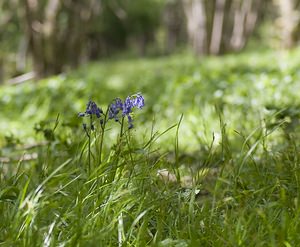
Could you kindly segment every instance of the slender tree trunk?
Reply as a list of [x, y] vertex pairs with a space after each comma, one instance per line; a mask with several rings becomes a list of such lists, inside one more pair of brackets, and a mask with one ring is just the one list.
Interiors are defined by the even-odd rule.
[[41, 39], [42, 41], [41, 32], [41, 26], [40, 22], [37, 17], [38, 13], [38, 8], [39, 8], [37, 0], [24, 0], [25, 4], [25, 14], [27, 26], [27, 36], [28, 34], [30, 44], [29, 44], [33, 59], [33, 66], [36, 73], [37, 77], [41, 77], [43, 73], [44, 69], [43, 60], [44, 62], [43, 55], [41, 44], [42, 44]]
[[3, 84], [4, 76], [4, 70], [3, 61], [1, 57], [0, 58], [0, 84]]
[[17, 55], [16, 58], [16, 70], [19, 72], [24, 72], [26, 68], [26, 57], [28, 52], [28, 48], [29, 42], [28, 37], [24, 36], [20, 39]]
[[296, 4], [294, 0], [274, 0], [275, 3], [278, 7], [280, 18], [278, 19], [279, 29], [281, 30], [280, 34], [281, 42], [281, 46], [284, 48], [288, 49], [294, 47], [296, 43], [295, 35], [294, 35], [298, 25], [299, 25], [299, 11], [295, 10]]
[[204, 0], [184, 0], [183, 2], [185, 14], [187, 22], [187, 29], [189, 41], [191, 44], [194, 50], [197, 55], [202, 55], [207, 53], [207, 28], [206, 26], [207, 22], [205, 9]]
[[59, 53], [56, 51], [59, 47], [57, 34], [58, 30], [57, 23], [56, 21], [61, 7], [60, 0], [49, 0], [47, 5], [45, 9], [45, 18], [43, 23], [43, 27], [44, 53], [45, 59], [46, 75], [56, 74], [62, 72], [63, 66], [62, 61], [65, 60], [61, 57], [57, 57]]
[[216, 0], [215, 12], [214, 15], [213, 22], [211, 39], [210, 46], [210, 53], [215, 55], [220, 53], [221, 49], [221, 45], [223, 34], [223, 24], [224, 20], [225, 8], [226, 0]]
[[252, 1], [253, 0], [246, 0], [242, 1], [235, 1], [233, 6], [234, 6], [235, 11], [234, 18], [233, 32], [232, 37], [230, 42], [233, 49], [234, 50], [240, 50], [245, 46], [246, 42], [246, 30], [245, 32], [247, 14], [251, 11]]
[[176, 1], [174, 2], [168, 2], [164, 10], [163, 20], [166, 30], [166, 40], [165, 42], [166, 46], [165, 50], [168, 54], [169, 53], [173, 52], [180, 40], [181, 35], [182, 31], [182, 25], [183, 21], [182, 16], [184, 14], [182, 11], [182, 7], [180, 3], [181, 2]]
[[245, 28], [246, 36], [248, 36], [253, 33], [254, 30], [256, 26], [258, 18], [259, 10], [261, 7], [262, 6], [260, 0], [253, 0], [252, 3], [252, 5], [247, 13], [246, 17]]

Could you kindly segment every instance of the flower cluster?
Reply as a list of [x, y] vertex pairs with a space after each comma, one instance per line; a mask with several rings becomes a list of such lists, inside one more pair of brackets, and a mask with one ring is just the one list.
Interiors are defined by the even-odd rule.
[[94, 115], [98, 118], [100, 118], [103, 113], [102, 109], [98, 107], [96, 103], [92, 101], [89, 101], [86, 108], [86, 111], [82, 113], [81, 112], [77, 115], [80, 117], [90, 116]]
[[[103, 120], [104, 119], [100, 117], [103, 115], [104, 117], [104, 114], [101, 108], [99, 108], [95, 102], [91, 101], [89, 101], [86, 108], [85, 112], [82, 112], [78, 113], [78, 116], [81, 117], [85, 117], [87, 116], [91, 118], [91, 121], [89, 126], [92, 131], [95, 129], [93, 122], [92, 124], [92, 118], [94, 114], [98, 119], [101, 118], [100, 120], [100, 124], [102, 124]], [[84, 131], [89, 135], [88, 133], [88, 129], [86, 124], [84, 122], [83, 127]]]
[[119, 121], [119, 117], [118, 117], [120, 110], [121, 112], [123, 108], [123, 104], [121, 99], [119, 98], [115, 98], [117, 99], [114, 99], [113, 103], [110, 104], [109, 109], [109, 119], [114, 119], [118, 122]]
[[[119, 98], [114, 99], [112, 103], [109, 105], [108, 110], [108, 119], [113, 119], [117, 122], [120, 122], [120, 118], [122, 118], [127, 117], [128, 123], [128, 127], [129, 129], [133, 128], [133, 121], [132, 114], [133, 108], [136, 108], [141, 109], [144, 105], [144, 97], [139, 93], [135, 94], [127, 97], [124, 101], [124, 102]], [[102, 109], [98, 107], [96, 103], [92, 101], [89, 101], [86, 108], [85, 112], [81, 112], [77, 115], [80, 117], [84, 117], [88, 116], [92, 119], [93, 115], [94, 115], [98, 118], [100, 118], [100, 122], [101, 126], [105, 121], [107, 115], [103, 113]], [[91, 122], [90, 130], [94, 130], [94, 126]], [[83, 126], [84, 130], [87, 130], [87, 127], [85, 123]]]
[[133, 128], [133, 120], [131, 115], [132, 111], [132, 109], [136, 107], [137, 108], [141, 109], [144, 105], [144, 100], [143, 96], [139, 93], [134, 95], [133, 95], [126, 98], [124, 102], [119, 98], [117, 98], [110, 104], [109, 109], [109, 119], [115, 119], [115, 121], [119, 121], [120, 115], [119, 113], [122, 111], [122, 117], [127, 117], [129, 126], [129, 129]]

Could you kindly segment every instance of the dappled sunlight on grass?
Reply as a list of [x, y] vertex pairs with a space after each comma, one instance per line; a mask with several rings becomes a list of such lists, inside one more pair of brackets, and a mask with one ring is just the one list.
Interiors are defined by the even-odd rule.
[[[115, 246], [121, 241], [131, 246], [144, 246], [148, 244], [158, 246], [252, 246], [271, 245], [276, 242], [295, 247], [299, 242], [300, 219], [299, 194], [300, 81], [299, 64], [300, 49], [289, 53], [262, 52], [196, 59], [189, 55], [178, 55], [164, 58], [116, 60], [89, 64], [69, 74], [14, 86], [4, 86], [0, 88], [0, 144], [2, 148], [0, 152], [0, 208], [6, 212], [0, 225], [0, 242], [6, 240], [13, 245], [34, 246], [35, 243], [62, 244], [70, 247], [79, 242], [81, 246]], [[97, 117], [94, 123], [89, 121], [89, 114], [82, 113], [86, 107], [86, 101], [93, 100], [104, 110], [117, 96], [123, 99], [134, 92], [141, 92], [145, 98], [145, 105], [142, 110], [132, 113], [134, 128], [129, 130], [122, 121], [116, 122], [111, 119], [105, 126]], [[77, 118], [78, 111], [87, 119]]]

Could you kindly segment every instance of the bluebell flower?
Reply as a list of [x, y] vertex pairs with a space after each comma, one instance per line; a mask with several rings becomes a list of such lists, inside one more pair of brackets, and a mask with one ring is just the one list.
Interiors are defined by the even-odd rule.
[[116, 98], [115, 101], [116, 107], [120, 109], [122, 109], [123, 105], [122, 100], [120, 98]]
[[128, 96], [125, 100], [123, 106], [123, 116], [128, 115], [132, 112], [132, 108], [134, 107], [133, 102], [130, 96]]
[[122, 110], [123, 106], [122, 100], [120, 98], [116, 98], [113, 102], [113, 103], [110, 104], [109, 109], [109, 119], [115, 119], [115, 121], [119, 121], [119, 119], [118, 115], [121, 110]]
[[79, 113], [78, 116], [81, 117], [94, 115], [98, 118], [100, 118], [103, 113], [102, 109], [98, 107], [96, 103], [92, 101], [89, 101], [86, 108], [86, 111], [82, 113]]
[[142, 108], [144, 105], [144, 100], [143, 96], [139, 93], [138, 94], [137, 93], [132, 101], [133, 106], [138, 108], [141, 109], [142, 109]]
[[127, 116], [129, 126], [127, 127], [130, 129], [132, 129], [134, 127], [133, 124], [133, 120], [131, 114], [134, 107], [141, 109], [144, 105], [144, 100], [143, 96], [139, 93], [138, 94], [130, 96], [127, 97], [123, 105], [123, 109], [122, 112], [123, 116]]
[[91, 101], [89, 101], [87, 105], [86, 112], [87, 114], [92, 115], [96, 115], [98, 119], [99, 118], [100, 118], [102, 113], [104, 112], [99, 108], [95, 102]]
[[109, 116], [108, 117], [109, 119], [113, 119], [118, 122], [120, 117], [127, 117], [128, 123], [128, 127], [129, 129], [133, 128], [133, 120], [132, 116], [133, 108], [138, 108], [140, 109], [145, 105], [143, 96], [139, 93], [129, 96], [128, 95], [124, 101], [124, 102], [119, 98], [114, 99], [112, 103], [109, 106], [108, 112]]

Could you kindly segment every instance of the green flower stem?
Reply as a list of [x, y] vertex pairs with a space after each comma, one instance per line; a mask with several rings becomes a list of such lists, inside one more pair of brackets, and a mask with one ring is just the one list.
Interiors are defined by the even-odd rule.
[[123, 135], [124, 125], [124, 117], [122, 117], [121, 125], [120, 136], [119, 137], [121, 142], [121, 140]]
[[115, 178], [119, 160], [121, 151], [122, 141], [123, 136], [124, 132], [124, 117], [122, 117], [121, 124], [120, 133], [117, 139], [117, 143], [115, 156], [113, 164], [114, 165], [113, 168], [111, 177], [111, 181], [113, 181]]
[[103, 123], [101, 126], [100, 124], [102, 132], [101, 133], [100, 148], [99, 152], [100, 160], [100, 165], [102, 162], [102, 155], [103, 143], [105, 131], [105, 127], [106, 125], [107, 119], [109, 108], [107, 108], [104, 118]]
[[88, 147], [88, 173], [90, 176], [91, 172], [91, 135], [92, 119], [92, 115], [90, 115], [90, 126], [88, 132], [88, 142], [89, 140]]
[[133, 150], [131, 149], [130, 142], [130, 129], [128, 133], [126, 136], [126, 141], [129, 152], [129, 155], [131, 163], [132, 164], [130, 172], [127, 183], [126, 182], [126, 187], [128, 187], [131, 177], [134, 171], [134, 160], [132, 154]]

